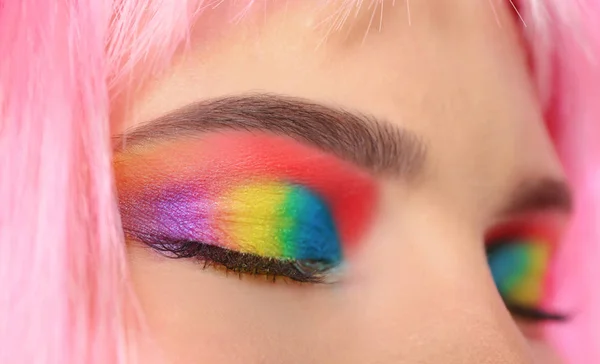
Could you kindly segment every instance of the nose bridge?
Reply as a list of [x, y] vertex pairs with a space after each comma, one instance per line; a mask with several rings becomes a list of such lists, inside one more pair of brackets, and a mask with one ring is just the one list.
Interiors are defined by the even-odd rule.
[[372, 351], [385, 354], [380, 363], [420, 363], [477, 364], [484, 363], [525, 364], [531, 362], [524, 340], [499, 300], [488, 271], [486, 260], [476, 234], [463, 227], [447, 222], [453, 219], [441, 219], [434, 211], [413, 219], [406, 223], [391, 223], [373, 237], [372, 249], [362, 264], [360, 285], [362, 308], [362, 326], [367, 328], [361, 335]]

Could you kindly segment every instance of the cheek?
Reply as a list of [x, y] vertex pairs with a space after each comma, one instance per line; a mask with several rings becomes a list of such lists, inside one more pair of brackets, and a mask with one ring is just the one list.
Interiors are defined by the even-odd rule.
[[[148, 327], [156, 346], [161, 348], [166, 362], [173, 364], [206, 363], [240, 364], [255, 363], [287, 363], [291, 362], [308, 363], [343, 363], [336, 353], [329, 352], [329, 348], [349, 348], [348, 336], [355, 337], [344, 330], [345, 320], [332, 318], [332, 313], [343, 306], [343, 302], [332, 298], [329, 290], [289, 283], [266, 281], [265, 277], [237, 276], [208, 268], [204, 271], [201, 265], [188, 261], [164, 259], [146, 249], [131, 245], [129, 249], [130, 262], [133, 284], [146, 317]], [[333, 315], [351, 320], [349, 315]]]
[[529, 340], [529, 344], [531, 348], [535, 360], [535, 364], [563, 364], [565, 363], [558, 354], [548, 343], [541, 340]]
[[129, 247], [130, 267], [133, 285], [142, 308], [152, 344], [151, 350], [142, 350], [140, 362], [145, 363], [158, 356], [163, 358], [162, 362], [175, 364], [194, 363], [227, 363], [235, 364], [242, 361], [231, 360], [231, 353], [244, 352], [252, 357], [252, 347], [246, 345], [247, 341], [243, 336], [246, 319], [235, 315], [236, 311], [231, 310], [232, 300], [226, 298], [227, 288], [220, 286], [220, 277], [210, 271], [203, 271], [197, 264], [165, 259], [156, 255], [148, 250], [133, 245]]

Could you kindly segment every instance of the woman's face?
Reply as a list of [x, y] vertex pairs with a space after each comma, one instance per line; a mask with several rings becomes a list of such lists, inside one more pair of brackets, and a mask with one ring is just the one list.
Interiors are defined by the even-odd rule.
[[133, 282], [151, 331], [168, 363], [461, 363], [552, 363], [554, 359], [539, 328], [545, 320], [526, 320], [542, 309], [547, 292], [546, 260], [569, 207], [561, 170], [545, 130], [517, 29], [518, 20], [511, 6], [495, 2], [430, 0], [410, 2], [398, 1], [337, 11], [340, 2], [321, 8], [310, 2], [281, 2], [256, 5], [238, 22], [226, 22], [238, 8], [225, 4], [202, 15], [186, 50], [163, 75], [147, 83], [128, 104], [120, 133], [128, 129], [126, 148], [116, 154], [116, 172], [124, 227], [127, 235]]

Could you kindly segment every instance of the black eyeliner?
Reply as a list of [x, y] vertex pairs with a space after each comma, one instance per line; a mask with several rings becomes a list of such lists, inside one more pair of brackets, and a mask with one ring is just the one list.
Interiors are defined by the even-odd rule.
[[326, 274], [329, 269], [328, 265], [317, 262], [306, 262], [289, 259], [263, 257], [252, 254], [239, 252], [217, 246], [202, 243], [195, 241], [180, 241], [176, 242], [146, 244], [151, 248], [170, 258], [177, 259], [191, 258], [203, 262], [204, 267], [211, 266], [222, 267], [229, 271], [240, 274], [247, 274], [255, 276], [280, 277], [284, 277], [301, 283], [324, 283]]
[[537, 308], [533, 308], [517, 305], [512, 304], [507, 304], [508, 310], [515, 316], [524, 320], [535, 322], [549, 321], [560, 322], [565, 322], [569, 320], [568, 316], [563, 314], [551, 312], [543, 310]]

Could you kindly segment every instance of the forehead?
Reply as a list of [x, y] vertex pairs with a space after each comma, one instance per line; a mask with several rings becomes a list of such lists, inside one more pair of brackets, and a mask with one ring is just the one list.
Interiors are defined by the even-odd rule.
[[[513, 9], [507, 6], [492, 8], [488, 2], [465, 0], [452, 1], [433, 0], [409, 2], [358, 2], [338, 1], [316, 6], [317, 2], [258, 2], [243, 12], [226, 2], [198, 16], [187, 47], [175, 56], [171, 66], [160, 76], [149, 80], [142, 91], [134, 95], [124, 126], [131, 127], [188, 104], [207, 99], [257, 92], [273, 93], [308, 99], [314, 102], [346, 108], [389, 121], [422, 137], [429, 146], [434, 168], [430, 179], [440, 191], [466, 185], [474, 188], [458, 188], [466, 194], [485, 196], [487, 192], [473, 193], [485, 179], [487, 188], [506, 191], [511, 176], [557, 174], [559, 170], [546, 137], [539, 108], [521, 47]], [[518, 150], [528, 146], [525, 156]]]
[[[313, 77], [304, 77], [319, 71], [329, 76], [320, 80], [321, 84], [353, 86], [357, 83], [376, 84], [380, 90], [392, 81], [405, 84], [417, 78], [413, 71], [427, 69], [436, 72], [456, 71], [456, 65], [476, 61], [481, 64], [481, 50], [489, 53], [485, 63], [489, 71], [496, 71], [496, 63], [521, 58], [522, 53], [517, 44], [514, 10], [508, 6], [485, 2], [433, 0], [409, 2], [390, 0], [329, 0], [291, 1], [218, 1], [204, 6], [192, 22], [189, 36], [184, 46], [179, 48], [167, 72], [159, 81], [180, 82], [178, 75], [195, 77], [188, 79], [197, 85], [191, 90], [204, 92], [193, 96], [208, 97], [231, 92], [262, 88], [266, 82], [270, 86], [278, 81], [294, 87], [294, 93], [302, 93], [303, 79], [313, 84]], [[169, 53], [170, 48], [165, 46], [164, 41], [156, 40], [163, 45], [153, 53]], [[149, 89], [156, 89], [156, 77], [143, 78], [153, 84]], [[269, 68], [272, 76], [264, 78], [261, 67]], [[238, 87], [232, 88], [227, 79], [235, 79]], [[222, 85], [221, 90], [215, 89], [215, 83]], [[418, 91], [414, 86], [402, 88]], [[312, 98], [321, 96], [311, 91]]]

